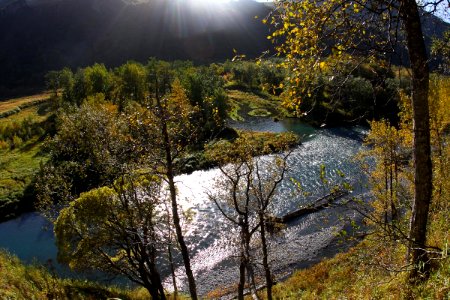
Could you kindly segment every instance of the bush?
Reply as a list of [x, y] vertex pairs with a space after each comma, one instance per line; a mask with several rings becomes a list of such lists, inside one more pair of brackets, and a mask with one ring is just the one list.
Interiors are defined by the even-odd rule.
[[11, 149], [19, 148], [23, 143], [23, 140], [19, 137], [16, 135], [14, 135], [12, 139], [11, 145]]
[[8, 142], [3, 140], [0, 140], [0, 150], [4, 150], [9, 148], [9, 146], [10, 146]]

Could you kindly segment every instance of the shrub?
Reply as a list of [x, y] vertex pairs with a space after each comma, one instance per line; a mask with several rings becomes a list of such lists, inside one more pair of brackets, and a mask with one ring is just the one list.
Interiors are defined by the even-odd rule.
[[18, 148], [23, 144], [23, 140], [19, 137], [16, 135], [14, 135], [12, 139], [11, 148], [12, 149]]

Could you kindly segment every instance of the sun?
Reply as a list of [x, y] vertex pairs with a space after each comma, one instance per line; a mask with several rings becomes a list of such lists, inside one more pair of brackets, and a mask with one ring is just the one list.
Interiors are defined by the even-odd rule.
[[228, 3], [233, 1], [237, 1], [235, 0], [187, 0], [193, 2], [193, 3], [208, 4], [224, 3]]

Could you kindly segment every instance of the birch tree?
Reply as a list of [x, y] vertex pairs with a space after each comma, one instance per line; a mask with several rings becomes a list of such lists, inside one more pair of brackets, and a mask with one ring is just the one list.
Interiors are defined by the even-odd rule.
[[394, 52], [399, 39], [403, 38], [406, 43], [411, 70], [412, 86], [411, 100], [413, 113], [414, 194], [409, 232], [411, 253], [410, 260], [416, 267], [411, 273], [411, 278], [416, 278], [419, 270], [418, 266], [423, 266], [422, 271], [429, 267], [426, 248], [426, 236], [429, 210], [432, 193], [432, 177], [428, 96], [429, 88], [429, 72], [428, 59], [422, 30], [421, 15], [426, 10], [434, 10], [439, 4], [450, 5], [449, 0], [429, 1], [402, 0], [398, 1], [370, 0], [356, 1], [352, 0], [298, 1], [289, 1], [279, 0], [273, 16], [267, 20], [275, 26], [275, 31], [268, 37], [276, 42], [278, 52], [285, 57], [285, 66], [291, 70], [292, 75], [289, 79], [289, 96], [285, 102], [294, 109], [298, 109], [302, 99], [298, 97], [300, 91], [307, 89], [306, 83], [320, 73], [324, 57], [333, 58], [333, 68], [338, 72], [348, 59], [366, 59]]

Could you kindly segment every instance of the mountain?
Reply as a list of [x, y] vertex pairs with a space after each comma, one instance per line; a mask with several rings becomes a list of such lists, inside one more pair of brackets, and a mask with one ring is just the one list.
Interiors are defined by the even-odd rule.
[[243, 0], [225, 3], [188, 0], [158, 0], [138, 1], [127, 0], [0, 0], [0, 86], [9, 87], [38, 84], [42, 84], [43, 74], [49, 70], [58, 69], [67, 66], [74, 68], [100, 62], [112, 67], [131, 59], [144, 62], [151, 56], [167, 60], [182, 59], [203, 63], [233, 58], [233, 49], [254, 58], [272, 46], [267, 39], [268, 27], [254, 16], [266, 16], [271, 9], [266, 5], [249, 0]]
[[[68, 66], [74, 69], [98, 62], [113, 67], [121, 64], [128, 60], [144, 62], [150, 57], [168, 60], [192, 60], [199, 63], [206, 63], [231, 59], [234, 55], [233, 50], [253, 58], [272, 47], [266, 37], [270, 30], [254, 16], [264, 17], [271, 12], [271, 6], [250, 0], [240, 0], [227, 2], [191, 0], [0, 0], [0, 94], [12, 88], [43, 85], [43, 77], [46, 72]], [[424, 31], [429, 45], [431, 36], [441, 36], [443, 31], [449, 28], [448, 24], [429, 14], [424, 20]]]

